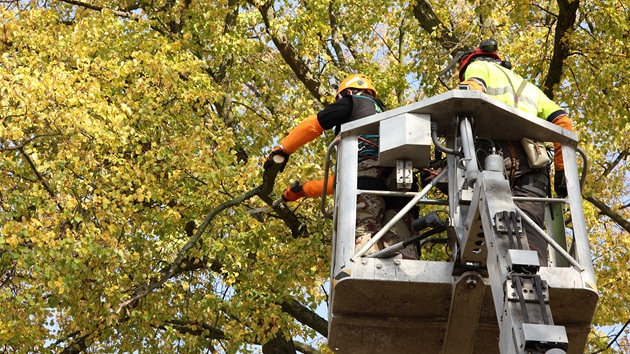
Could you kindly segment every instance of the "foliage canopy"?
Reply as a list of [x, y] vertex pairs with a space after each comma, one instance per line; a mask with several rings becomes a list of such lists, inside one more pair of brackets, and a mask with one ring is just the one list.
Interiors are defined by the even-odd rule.
[[[24, 2], [7, 0], [0, 9], [0, 303], [0, 350], [12, 352], [133, 352], [137, 347], [164, 352], [247, 352], [259, 344], [267, 353], [325, 352], [326, 321], [313, 312], [326, 296], [320, 288], [329, 275], [329, 224], [319, 217], [319, 201], [309, 200], [275, 210], [260, 220], [245, 211], [268, 204], [293, 179], [319, 178], [326, 144], [313, 142], [293, 155], [286, 171], [263, 184], [262, 161], [280, 136], [331, 101], [332, 86], [349, 73], [362, 72], [372, 77], [382, 99], [391, 109], [447, 90], [436, 77], [458, 49], [473, 47], [490, 36], [500, 42], [500, 53], [513, 62], [516, 71], [540, 86], [569, 112], [590, 162], [584, 205], [601, 294], [596, 326], [622, 324], [630, 318], [628, 192], [628, 120], [630, 3], [626, 1], [428, 1], [339, 0], [315, 1], [220, 0], [216, 1], [75, 1]], [[602, 350], [611, 339], [594, 329], [590, 350]]]

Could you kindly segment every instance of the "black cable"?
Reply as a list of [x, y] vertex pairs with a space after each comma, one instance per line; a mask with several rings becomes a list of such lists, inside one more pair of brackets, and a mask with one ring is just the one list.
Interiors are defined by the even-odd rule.
[[503, 211], [502, 214], [503, 220], [508, 236], [509, 243], [510, 245], [510, 249], [514, 249], [515, 244], [514, 243], [512, 232], [509, 222], [508, 212], [507, 211]]
[[536, 291], [540, 307], [541, 307], [541, 314], [545, 325], [551, 325], [548, 313], [547, 312], [547, 308], [546, 308], [543, 296], [542, 284], [542, 280], [540, 276], [538, 275], [534, 275], [533, 277], [533, 281]]
[[523, 318], [524, 323], [530, 323], [529, 317], [523, 293], [523, 290], [522, 279], [520, 276], [516, 275], [512, 275], [512, 283], [516, 290], [515, 293], [518, 298], [519, 302], [521, 306], [521, 310]]
[[519, 251], [523, 249], [521, 238], [519, 234], [518, 233], [518, 223], [517, 219], [516, 214], [513, 210], [511, 213], [510, 211], [511, 223], [515, 234]]

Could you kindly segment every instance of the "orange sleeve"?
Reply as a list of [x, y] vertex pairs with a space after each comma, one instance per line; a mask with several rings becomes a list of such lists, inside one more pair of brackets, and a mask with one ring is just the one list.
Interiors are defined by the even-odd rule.
[[[302, 186], [304, 193], [305, 197], [317, 197], [322, 195], [323, 188], [324, 184], [324, 180], [322, 178], [321, 180], [311, 181], [305, 182]], [[329, 176], [327, 183], [326, 195], [330, 195], [334, 193], [333, 192], [334, 176]]]
[[324, 130], [319, 123], [316, 115], [312, 115], [303, 121], [288, 134], [284, 139], [282, 143], [282, 147], [284, 152], [291, 154], [297, 150], [297, 149], [320, 136]]
[[[564, 170], [564, 164], [562, 155], [561, 144], [556, 142], [554, 145], [554, 170]], [[558, 126], [573, 132], [572, 122], [566, 114], [563, 114], [554, 119], [553, 123]]]

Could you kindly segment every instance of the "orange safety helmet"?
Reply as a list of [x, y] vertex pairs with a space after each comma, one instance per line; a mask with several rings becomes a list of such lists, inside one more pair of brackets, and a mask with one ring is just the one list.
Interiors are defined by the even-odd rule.
[[371, 91], [373, 97], [376, 98], [377, 92], [370, 78], [365, 75], [361, 74], [355, 74], [347, 77], [339, 84], [335, 97], [335, 101], [339, 99], [342, 92], [347, 89], [362, 89]]

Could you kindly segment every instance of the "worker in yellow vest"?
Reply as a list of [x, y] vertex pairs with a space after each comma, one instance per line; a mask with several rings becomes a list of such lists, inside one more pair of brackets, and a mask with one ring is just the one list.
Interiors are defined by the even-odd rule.
[[[482, 41], [479, 47], [462, 54], [459, 59], [459, 71], [460, 87], [481, 91], [509, 105], [548, 121], [568, 130], [573, 131], [572, 123], [564, 110], [544, 94], [539, 88], [512, 71], [510, 63], [501, 59], [497, 53], [498, 46], [495, 40]], [[514, 196], [535, 197], [544, 197], [548, 195], [549, 179], [549, 167], [537, 168], [530, 167], [520, 141], [499, 141], [498, 144], [503, 153], [507, 176]], [[554, 189], [557, 195], [562, 198], [567, 196], [566, 184], [564, 180], [564, 166], [560, 143], [554, 142]], [[537, 251], [542, 266], [547, 266], [547, 243], [528, 224], [524, 223], [524, 227], [527, 235], [530, 248]], [[515, 204], [542, 228], [544, 220], [544, 203], [519, 201]]]

